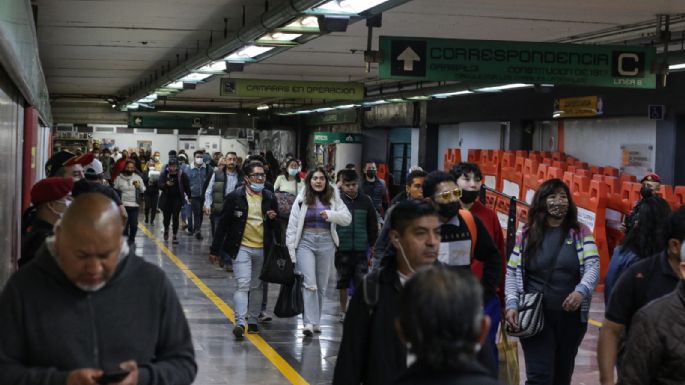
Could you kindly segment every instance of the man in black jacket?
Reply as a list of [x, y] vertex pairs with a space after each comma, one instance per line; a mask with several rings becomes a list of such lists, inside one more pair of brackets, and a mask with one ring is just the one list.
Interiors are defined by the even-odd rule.
[[55, 237], [49, 237], [33, 262], [12, 276], [0, 297], [0, 383], [18, 385], [41, 384], [93, 384], [105, 374], [122, 371], [128, 372], [122, 382], [128, 384], [192, 384], [197, 371], [190, 330], [181, 305], [171, 284], [159, 267], [146, 262], [129, 249], [122, 235], [123, 223], [116, 204], [101, 193], [86, 193], [74, 199], [55, 229]]
[[387, 384], [406, 368], [407, 358], [407, 350], [395, 331], [394, 324], [399, 312], [399, 300], [402, 287], [409, 277], [419, 268], [433, 264], [437, 259], [440, 241], [440, 222], [435, 209], [428, 203], [411, 200], [399, 203], [393, 210], [392, 227], [390, 234], [391, 245], [396, 252], [386, 254], [383, 267], [371, 273], [364, 278], [361, 289], [351, 300], [344, 323], [342, 339], [337, 359], [333, 381], [333, 385], [364, 384]]
[[278, 204], [272, 193], [264, 188], [266, 176], [262, 162], [252, 161], [244, 167], [244, 184], [226, 197], [210, 250], [210, 262], [215, 263], [219, 261], [219, 256], [222, 249], [233, 259], [233, 268], [237, 286], [234, 296], [236, 323], [232, 333], [237, 339], [241, 339], [246, 330], [250, 333], [258, 333], [257, 318], [260, 311], [262, 299], [261, 281], [259, 277], [264, 260], [264, 250], [268, 250], [272, 247], [273, 237], [272, 231], [279, 228], [274, 221], [278, 211]]

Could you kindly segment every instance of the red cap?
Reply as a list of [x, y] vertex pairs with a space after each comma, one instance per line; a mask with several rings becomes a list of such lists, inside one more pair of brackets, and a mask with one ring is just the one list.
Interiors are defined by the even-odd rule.
[[79, 156], [75, 156], [63, 163], [63, 166], [67, 167], [79, 164], [83, 166], [86, 166], [92, 163], [94, 158], [94, 154], [89, 152], [90, 153], [86, 153]]
[[649, 173], [642, 178], [641, 183], [647, 181], [657, 182], [660, 183], [660, 177], [655, 173]]
[[31, 188], [31, 200], [34, 205], [38, 205], [52, 201], [58, 200], [64, 197], [70, 193], [73, 187], [73, 178], [69, 177], [49, 177], [38, 182]]

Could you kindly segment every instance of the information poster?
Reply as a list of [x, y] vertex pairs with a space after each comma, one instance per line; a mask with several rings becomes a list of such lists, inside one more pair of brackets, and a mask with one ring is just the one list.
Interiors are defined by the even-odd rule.
[[639, 179], [645, 175], [653, 171], [654, 147], [650, 144], [621, 144], [622, 156], [620, 170], [627, 173], [634, 175]]

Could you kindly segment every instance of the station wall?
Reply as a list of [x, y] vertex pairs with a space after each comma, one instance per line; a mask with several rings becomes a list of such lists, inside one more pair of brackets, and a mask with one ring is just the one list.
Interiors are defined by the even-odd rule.
[[501, 122], [463, 122], [465, 123], [440, 125], [438, 132], [438, 170], [444, 170], [444, 154], [448, 148], [461, 148], [462, 161], [468, 161], [468, 149], [501, 149], [502, 137], [502, 133]]
[[[601, 166], [609, 165], [618, 168], [622, 166], [622, 145], [638, 145], [651, 146], [653, 150], [649, 152], [651, 159], [649, 163], [651, 170], [655, 169], [657, 131], [656, 133], [656, 121], [640, 117], [626, 117], [621, 118], [586, 119], [578, 120], [566, 120], [564, 132], [564, 151], [568, 154], [589, 163]], [[635, 175], [639, 178], [643, 175]]]

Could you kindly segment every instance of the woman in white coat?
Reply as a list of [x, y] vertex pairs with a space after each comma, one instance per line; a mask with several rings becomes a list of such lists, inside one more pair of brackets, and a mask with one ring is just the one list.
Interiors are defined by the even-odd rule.
[[340, 198], [338, 190], [330, 184], [327, 174], [321, 166], [307, 174], [304, 181], [304, 187], [297, 197], [292, 207], [286, 234], [286, 242], [291, 258], [296, 265], [296, 269], [303, 275], [303, 298], [304, 306], [303, 321], [304, 325], [303, 334], [308, 337], [321, 332], [320, 323], [323, 302], [330, 274], [334, 260], [335, 250], [339, 243], [335, 225], [346, 226], [350, 224], [352, 217], [344, 202]]
[[120, 193], [122, 202], [126, 210], [128, 216], [127, 223], [124, 230], [124, 235], [128, 235], [128, 244], [134, 243], [135, 237], [137, 232], [138, 220], [138, 216], [140, 207], [139, 202], [139, 194], [145, 193], [145, 186], [142, 178], [136, 172], [135, 163], [132, 159], [126, 162], [124, 169], [117, 177], [114, 181], [113, 188]]

